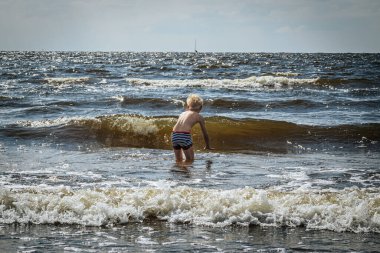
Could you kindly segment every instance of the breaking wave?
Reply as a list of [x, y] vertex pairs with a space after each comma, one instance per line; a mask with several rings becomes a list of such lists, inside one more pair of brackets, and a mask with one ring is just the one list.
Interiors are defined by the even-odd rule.
[[318, 78], [311, 79], [293, 78], [286, 77], [282, 76], [253, 76], [248, 78], [242, 79], [198, 79], [194, 80], [190, 79], [186, 80], [177, 80], [170, 79], [164, 80], [152, 79], [147, 79], [127, 78], [126, 81], [132, 85], [139, 86], [164, 87], [198, 87], [236, 89], [247, 89], [267, 87], [279, 87], [299, 85], [308, 84], [315, 84], [318, 80]]
[[55, 85], [74, 84], [82, 84], [87, 83], [92, 79], [89, 77], [53, 77], [49, 78], [45, 78], [43, 81], [46, 83]]
[[[359, 147], [367, 147], [378, 148], [380, 139], [380, 125], [375, 123], [371, 124], [327, 126], [318, 126], [300, 125], [282, 121], [246, 119], [234, 119], [223, 117], [208, 117], [206, 123], [212, 146], [220, 151], [240, 151], [247, 150], [255, 151], [288, 152], [302, 144], [313, 146], [322, 144], [328, 147], [335, 145], [355, 145]], [[49, 136], [58, 137], [64, 140], [83, 141], [94, 139], [108, 146], [120, 146], [161, 149], [171, 149], [171, 132], [177, 117], [147, 117], [139, 115], [108, 115], [94, 118], [60, 118], [55, 120], [33, 121], [22, 121], [0, 130], [5, 135], [16, 137], [44, 137]], [[192, 133], [195, 149], [202, 149], [204, 141], [200, 128], [197, 124], [193, 129]]]
[[359, 232], [380, 232], [380, 193], [378, 188], [364, 189], [353, 188], [341, 190], [297, 190], [286, 192], [271, 189], [261, 190], [248, 187], [229, 190], [201, 189], [189, 187], [163, 187], [74, 189], [63, 187], [31, 187], [19, 189], [0, 189], [0, 222], [8, 224], [15, 223], [54, 224], [78, 224], [86, 226], [99, 226], [123, 224], [134, 222], [141, 222], [148, 219], [156, 219], [173, 223], [186, 223], [216, 227], [223, 227], [235, 224], [245, 226], [278, 226], [295, 227], [302, 226], [308, 229]]

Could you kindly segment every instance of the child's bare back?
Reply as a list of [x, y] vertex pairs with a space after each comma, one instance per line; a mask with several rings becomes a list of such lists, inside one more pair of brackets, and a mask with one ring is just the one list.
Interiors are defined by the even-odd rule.
[[188, 110], [180, 114], [180, 115], [176, 124], [173, 128], [173, 131], [176, 132], [191, 132], [192, 127], [197, 123], [201, 121], [201, 118], [203, 121], [203, 117], [197, 112]]

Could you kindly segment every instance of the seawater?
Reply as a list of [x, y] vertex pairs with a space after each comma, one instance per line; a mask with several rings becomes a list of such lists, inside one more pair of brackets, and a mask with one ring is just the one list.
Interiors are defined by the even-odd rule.
[[[183, 251], [232, 252], [236, 251], [285, 252], [311, 251], [318, 252], [375, 252], [379, 249], [380, 213], [380, 170], [379, 166], [380, 136], [380, 54], [192, 53], [64, 52], [0, 52], [0, 248], [6, 252], [75, 251], [96, 252]], [[199, 93], [204, 99], [204, 115], [214, 151], [204, 151], [201, 130], [196, 127], [193, 132], [196, 154], [196, 162], [187, 166], [176, 166], [170, 144], [170, 133], [189, 93]]]

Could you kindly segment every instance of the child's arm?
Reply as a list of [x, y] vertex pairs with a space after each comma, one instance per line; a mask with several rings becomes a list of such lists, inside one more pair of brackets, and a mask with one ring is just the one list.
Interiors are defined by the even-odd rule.
[[199, 124], [200, 124], [204, 139], [206, 144], [205, 149], [211, 149], [210, 147], [209, 138], [206, 127], [205, 128], [205, 123], [204, 119], [200, 114], [199, 116]]

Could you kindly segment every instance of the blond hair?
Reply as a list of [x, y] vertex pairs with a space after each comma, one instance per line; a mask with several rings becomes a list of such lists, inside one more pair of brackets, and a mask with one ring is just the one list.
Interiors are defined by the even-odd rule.
[[199, 95], [195, 94], [190, 94], [187, 99], [186, 102], [189, 109], [193, 109], [198, 110], [202, 108], [203, 104], [203, 100]]

